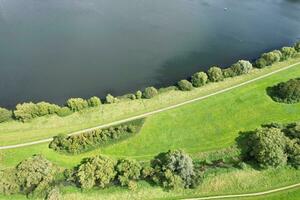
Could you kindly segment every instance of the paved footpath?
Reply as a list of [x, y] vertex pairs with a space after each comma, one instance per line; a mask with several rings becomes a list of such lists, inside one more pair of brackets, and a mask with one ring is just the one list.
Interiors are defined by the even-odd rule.
[[223, 195], [217, 196], [203, 197], [195, 198], [183, 199], [186, 200], [203, 200], [220, 199], [224, 199], [233, 198], [231, 199], [239, 198], [250, 197], [261, 196], [270, 194], [274, 193], [291, 189], [295, 188], [300, 186], [300, 183], [299, 183], [279, 188], [262, 192], [252, 193], [243, 194], [233, 195]]
[[[250, 80], [233, 86], [225, 89], [220, 90], [216, 92], [190, 100], [160, 109], [149, 112], [135, 116], [120, 120], [110, 123], [101, 125], [95, 127], [82, 130], [78, 131], [68, 134], [69, 135], [74, 135], [82, 133], [87, 131], [91, 131], [96, 129], [109, 127], [115, 125], [138, 119], [143, 118], [162, 112], [182, 106], [188, 104], [205, 99], [206, 99], [212, 96], [227, 92], [234, 89], [248, 84], [264, 78], [268, 77], [272, 75], [291, 68], [299, 64], [300, 64], [300, 62], [298, 62], [293, 64], [279, 69], [269, 73]], [[28, 146], [45, 143], [50, 142], [51, 142], [53, 138], [46, 138], [48, 139], [44, 139], [31, 142], [13, 145], [4, 146], [0, 146], [0, 150], [11, 149], [13, 149]]]

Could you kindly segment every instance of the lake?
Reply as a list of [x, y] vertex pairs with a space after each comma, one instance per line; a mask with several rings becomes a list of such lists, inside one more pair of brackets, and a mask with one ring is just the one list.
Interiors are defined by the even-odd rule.
[[187, 77], [197, 71], [204, 70], [215, 64], [226, 67], [239, 59], [255, 59], [263, 52], [286, 45], [290, 45], [300, 39], [300, 0], [250, 0], [246, 1], [236, 0], [0, 0], [0, 106], [11, 107], [20, 102], [29, 101], [39, 101], [43, 100], [62, 104], [70, 97], [89, 97], [95, 95], [103, 97], [108, 93], [119, 95], [141, 89], [147, 86], [165, 86]]

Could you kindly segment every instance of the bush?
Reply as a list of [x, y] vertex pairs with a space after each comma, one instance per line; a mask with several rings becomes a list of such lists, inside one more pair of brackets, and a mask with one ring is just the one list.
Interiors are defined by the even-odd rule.
[[90, 150], [94, 148], [114, 142], [118, 141], [125, 138], [129, 137], [137, 133], [140, 129], [143, 123], [143, 120], [137, 120], [129, 123], [116, 126], [104, 129], [97, 129], [89, 131], [79, 134], [69, 136], [61, 134], [53, 138], [48, 147], [56, 151], [68, 153], [75, 154]]
[[208, 80], [208, 77], [206, 73], [204, 72], [197, 72], [199, 73], [195, 73], [191, 78], [191, 81], [194, 87], [200, 87], [206, 84]]
[[298, 52], [300, 52], [300, 41], [298, 42], [294, 45], [295, 50]]
[[91, 107], [97, 107], [101, 105], [101, 101], [98, 97], [94, 96], [95, 97], [90, 97], [92, 98], [88, 99], [88, 106]]
[[267, 66], [267, 61], [263, 58], [258, 58], [260, 59], [256, 60], [255, 65], [257, 68], [263, 68]]
[[39, 196], [44, 195], [45, 195], [46, 189], [53, 183], [56, 172], [56, 170], [52, 163], [44, 158], [40, 155], [36, 155], [32, 157], [21, 162], [21, 163], [17, 165], [16, 170], [16, 176], [22, 192], [28, 195], [29, 194], [34, 194]]
[[266, 66], [268, 66], [280, 61], [282, 58], [282, 54], [279, 50], [275, 50], [267, 53], [263, 53], [261, 57], [262, 58], [266, 61]]
[[67, 107], [69, 107], [73, 112], [80, 111], [88, 107], [88, 102], [85, 100], [81, 98], [69, 98], [71, 99], [67, 100]]
[[39, 116], [43, 116], [57, 113], [60, 108], [58, 105], [47, 103], [49, 102], [40, 102], [36, 104], [38, 112], [37, 115]]
[[63, 107], [61, 108], [57, 111], [57, 115], [61, 117], [65, 117], [70, 115], [74, 113], [73, 112], [72, 109], [71, 111], [69, 107]]
[[142, 97], [142, 93], [139, 89], [136, 93], [136, 97], [137, 99], [141, 99]]
[[117, 174], [117, 178], [121, 186], [127, 186], [133, 188], [131, 189], [137, 188], [133, 185], [136, 184], [135, 181], [139, 180], [141, 174], [141, 170], [142, 168], [138, 161], [133, 160], [123, 159], [121, 160], [119, 160], [117, 165], [116, 168]]
[[258, 129], [250, 136], [248, 146], [250, 150], [250, 155], [249, 156], [253, 158], [260, 166], [265, 168], [268, 167], [274, 167], [283, 166], [287, 164], [287, 156], [285, 152], [286, 146], [286, 138], [284, 134], [280, 129], [276, 128], [261, 128], [259, 129]]
[[192, 160], [187, 154], [180, 150], [174, 151], [169, 151], [165, 153], [161, 153], [154, 158], [151, 162], [151, 166], [154, 170], [153, 174], [151, 178], [155, 183], [160, 184], [164, 187], [169, 188], [176, 188], [180, 187], [191, 188], [195, 186], [197, 182], [197, 177]]
[[283, 47], [281, 50], [282, 56], [282, 60], [286, 60], [293, 57], [297, 54], [297, 50], [296, 52], [295, 48], [291, 47]]
[[248, 61], [244, 60], [239, 60], [239, 61], [231, 66], [231, 68], [233, 72], [236, 76], [249, 73], [252, 69], [253, 68], [252, 64]]
[[19, 186], [17, 183], [17, 178], [15, 174], [15, 170], [14, 169], [12, 170], [7, 169], [5, 170], [0, 171], [0, 194], [2, 194], [9, 195], [18, 193], [20, 190]]
[[117, 101], [119, 100], [110, 94], [109, 93], [106, 97], [106, 103], [111, 104], [119, 102]]
[[228, 78], [236, 76], [236, 75], [232, 68], [228, 67], [230, 68], [227, 68], [222, 70], [224, 78]]
[[101, 156], [97, 156], [95, 157], [86, 159], [75, 169], [74, 178], [78, 186], [84, 189], [89, 189], [95, 186], [97, 186], [101, 188], [104, 188], [108, 186], [114, 179], [116, 175], [115, 167], [116, 163], [116, 161], [107, 157]]
[[191, 91], [193, 88], [192, 82], [191, 84], [190, 82], [186, 80], [182, 80], [177, 83], [178, 87], [181, 91]]
[[30, 121], [32, 119], [36, 117], [38, 117], [39, 110], [37, 105], [31, 102], [30, 103], [26, 103], [20, 104], [17, 105], [15, 111], [14, 110], [14, 115], [16, 119], [25, 122]]
[[12, 119], [12, 111], [6, 110], [8, 109], [2, 108], [0, 106], [0, 123], [8, 121]]
[[296, 78], [298, 79], [292, 79], [286, 82], [282, 82], [272, 87], [267, 89], [268, 94], [271, 96], [274, 101], [288, 103], [296, 103], [300, 102], [300, 78]]
[[157, 95], [158, 93], [157, 89], [153, 87], [149, 87], [145, 88], [145, 89], [143, 93], [143, 97], [147, 99], [150, 99]]
[[287, 145], [288, 162], [294, 167], [299, 169], [300, 167], [300, 145], [295, 141], [297, 140], [288, 140]]
[[217, 67], [213, 66], [215, 67], [211, 67], [208, 71], [208, 76], [210, 81], [215, 82], [222, 81], [224, 78], [221, 68]]

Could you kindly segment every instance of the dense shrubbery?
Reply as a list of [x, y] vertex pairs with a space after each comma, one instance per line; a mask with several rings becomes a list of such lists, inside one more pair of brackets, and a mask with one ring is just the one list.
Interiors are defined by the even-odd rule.
[[105, 129], [96, 129], [75, 135], [69, 136], [63, 135], [59, 135], [54, 137], [52, 142], [49, 144], [49, 148], [62, 152], [74, 154], [80, 153], [112, 142], [115, 142], [128, 137], [139, 132], [144, 120], [137, 120], [132, 122], [112, 127]]
[[172, 189], [177, 188], [190, 188], [194, 187], [197, 183], [199, 178], [196, 173], [194, 167], [193, 160], [187, 154], [180, 150], [174, 151], [169, 151], [165, 153], [161, 153], [154, 158], [151, 162], [151, 169], [149, 174], [149, 178], [157, 184], [162, 185], [163, 187]]
[[260, 58], [256, 61], [256, 67], [261, 68], [262, 68], [266, 66], [268, 66], [280, 61], [282, 58], [282, 54], [279, 50], [275, 50], [267, 53], [263, 53]]
[[300, 101], [300, 78], [296, 78], [298, 79], [292, 79], [286, 82], [282, 82], [274, 86], [267, 89], [268, 94], [271, 96], [274, 101], [288, 103], [296, 103]]
[[98, 97], [94, 96], [95, 97], [90, 97], [92, 98], [88, 99], [88, 106], [91, 107], [97, 107], [101, 105], [101, 101]]
[[50, 162], [41, 156], [40, 155], [36, 155], [32, 157], [25, 160], [18, 164], [16, 168], [14, 169], [4, 171], [0, 171], [0, 193], [7, 194], [20, 193], [28, 195], [32, 195], [41, 197], [45, 197], [48, 189], [50, 188], [54, 181], [57, 170], [55, 166]]
[[252, 64], [248, 61], [244, 60], [239, 60], [239, 61], [231, 66], [231, 68], [235, 76], [236, 76], [249, 73], [252, 69], [253, 68]]
[[136, 186], [136, 181], [140, 179], [141, 172], [142, 168], [139, 162], [138, 162], [134, 160], [124, 159], [120, 159], [122, 160], [119, 160], [116, 166], [117, 175], [117, 179], [121, 186], [126, 186], [133, 190], [136, 189], [137, 185]]
[[73, 112], [80, 111], [88, 107], [89, 107], [88, 102], [87, 100], [80, 98], [72, 98], [68, 99], [66, 103], [67, 107], [69, 107]]
[[294, 47], [283, 47], [281, 50], [282, 54], [282, 58], [280, 59], [285, 60], [286, 60], [293, 57], [297, 54], [297, 52]]
[[298, 42], [294, 45], [295, 50], [298, 52], [300, 52], [300, 41]]
[[192, 83], [188, 82], [190, 81], [184, 80], [182, 80], [177, 83], [179, 89], [183, 91], [189, 91], [193, 89], [193, 87]]
[[223, 80], [224, 78], [223, 73], [221, 68], [214, 66], [215, 67], [211, 67], [208, 71], [207, 73], [208, 73], [209, 80], [212, 82], [218, 82]]
[[115, 97], [110, 94], [109, 93], [106, 97], [106, 103], [110, 104], [117, 103], [118, 102], [118, 98]]
[[199, 72], [195, 73], [191, 78], [191, 81], [194, 87], [200, 87], [206, 84], [208, 80], [208, 77], [206, 73], [204, 72]]
[[287, 125], [274, 123], [272, 124], [263, 125], [263, 127], [256, 130], [247, 134], [243, 140], [247, 140], [240, 143], [240, 147], [244, 153], [244, 158], [248, 160], [253, 160], [258, 163], [262, 167], [276, 167], [283, 166], [289, 164], [297, 168], [300, 168], [300, 124], [296, 123], [286, 124]]
[[156, 88], [154, 87], [149, 87], [145, 88], [145, 89], [143, 93], [143, 97], [147, 99], [150, 99], [159, 94], [158, 93], [158, 92]]
[[12, 111], [6, 110], [8, 109], [2, 108], [0, 106], [0, 123], [8, 121], [12, 119]]

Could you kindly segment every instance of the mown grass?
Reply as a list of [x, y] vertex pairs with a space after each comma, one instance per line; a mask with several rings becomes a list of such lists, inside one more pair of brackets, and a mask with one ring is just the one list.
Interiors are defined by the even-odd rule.
[[126, 101], [115, 104], [109, 104], [103, 105], [98, 108], [93, 108], [82, 111], [63, 118], [61, 118], [55, 115], [37, 118], [28, 123], [23, 123], [15, 121], [12, 121], [0, 124], [0, 146], [6, 145], [17, 144], [51, 137], [60, 133], [68, 133], [92, 127], [117, 120], [122, 119], [169, 106], [191, 99], [209, 94], [217, 91], [252, 79], [280, 68], [300, 61], [300, 58], [296, 58], [285, 62], [277, 63], [276, 65], [260, 70], [255, 70], [250, 74], [228, 79], [225, 81], [217, 83], [211, 83], [205, 86], [189, 92], [174, 91], [170, 91], [160, 94], [159, 96], [149, 100], [142, 100]]

